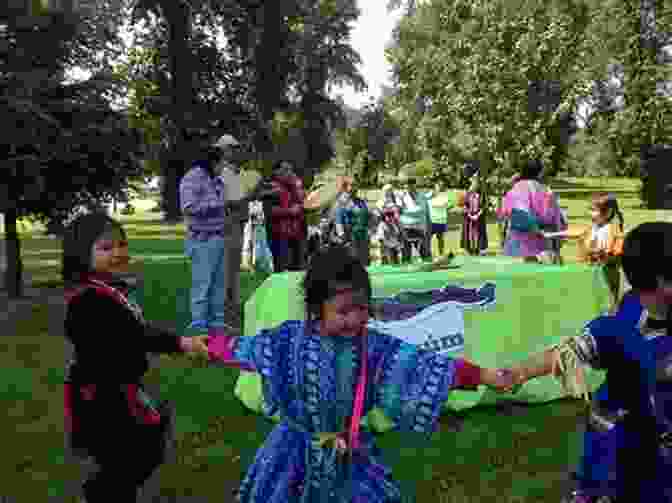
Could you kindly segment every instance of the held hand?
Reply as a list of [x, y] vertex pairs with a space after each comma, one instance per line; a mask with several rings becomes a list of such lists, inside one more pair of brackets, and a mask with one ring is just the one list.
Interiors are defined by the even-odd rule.
[[208, 357], [208, 351], [207, 342], [208, 336], [204, 336], [184, 337], [182, 340], [182, 344], [185, 351], [189, 357], [197, 359], [205, 358], [206, 360]]
[[607, 261], [608, 255], [605, 250], [597, 250], [593, 251], [589, 254], [590, 260], [592, 263], [597, 264], [605, 263]]
[[484, 384], [496, 390], [501, 393], [512, 392], [516, 392], [524, 382], [524, 378], [520, 372], [514, 369], [488, 369], [484, 371]]

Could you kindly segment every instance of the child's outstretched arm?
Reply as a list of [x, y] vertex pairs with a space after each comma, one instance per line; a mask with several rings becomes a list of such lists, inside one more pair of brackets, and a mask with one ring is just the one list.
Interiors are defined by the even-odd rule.
[[579, 335], [571, 337], [563, 342], [535, 355], [526, 361], [512, 368], [516, 385], [521, 385], [534, 378], [552, 375], [560, 380], [563, 387], [567, 393], [575, 397], [589, 399], [589, 394], [586, 384], [584, 371], [585, 367], [599, 368], [597, 354], [597, 344], [595, 339], [588, 331]]
[[524, 362], [516, 366], [511, 369], [518, 384], [522, 384], [527, 381], [535, 378], [549, 375], [553, 373], [554, 367], [554, 362], [556, 358], [555, 349], [549, 349], [533, 356]]
[[255, 362], [255, 357], [257, 353], [254, 348], [262, 337], [269, 338], [269, 333], [262, 331], [260, 335], [249, 337], [242, 337], [238, 331], [233, 329], [228, 330], [218, 329], [211, 331], [206, 343], [206, 354], [209, 361], [214, 363], [218, 363], [228, 367], [233, 367], [252, 372], [259, 370]]
[[544, 232], [543, 234], [546, 239], [579, 239], [585, 235], [585, 230], [571, 230], [567, 229], [569, 230], [554, 232]]

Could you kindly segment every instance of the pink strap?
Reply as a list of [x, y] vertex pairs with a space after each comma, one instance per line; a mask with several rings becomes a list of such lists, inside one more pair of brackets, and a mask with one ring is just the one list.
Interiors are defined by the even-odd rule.
[[359, 437], [360, 423], [363, 413], [366, 386], [366, 382], [368, 371], [367, 366], [368, 360], [366, 339], [365, 336], [360, 347], [362, 364], [361, 367], [360, 375], [357, 386], [350, 429], [350, 433], [349, 444], [353, 450], [359, 448]]
[[224, 364], [228, 367], [234, 367], [240, 369], [241, 371], [254, 372], [255, 370], [252, 366], [245, 362], [237, 361], [234, 356], [235, 348], [239, 336], [233, 336], [225, 335], [224, 329], [216, 329], [214, 328], [209, 330], [209, 334], [207, 342], [209, 357], [210, 361], [218, 361]]

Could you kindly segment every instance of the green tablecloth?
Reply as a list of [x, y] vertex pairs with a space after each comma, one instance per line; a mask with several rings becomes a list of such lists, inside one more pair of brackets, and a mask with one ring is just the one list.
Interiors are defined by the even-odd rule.
[[[425, 290], [439, 288], [449, 284], [473, 288], [488, 282], [496, 283], [496, 304], [484, 310], [472, 309], [465, 310], [465, 357], [483, 366], [498, 367], [510, 365], [563, 339], [578, 332], [584, 323], [608, 309], [608, 291], [599, 271], [589, 266], [577, 265], [558, 266], [526, 264], [507, 258], [466, 257], [455, 259], [460, 268], [429, 272], [417, 272], [419, 266], [374, 266], [369, 269], [375, 296], [392, 296], [404, 290]], [[257, 290], [245, 305], [245, 335], [253, 335], [262, 329], [274, 327], [288, 319], [303, 319], [304, 310], [300, 288], [302, 273], [273, 274]], [[493, 404], [507, 399], [531, 403], [547, 402], [564, 396], [560, 386], [551, 376], [528, 382], [516, 395], [500, 395], [483, 388], [476, 392], [454, 391], [445, 407], [460, 411], [481, 404]], [[259, 375], [242, 372], [235, 389], [237, 397], [249, 408], [257, 412], [261, 410], [261, 381]], [[603, 376], [600, 372], [589, 372], [588, 380], [592, 390], [602, 382]]]

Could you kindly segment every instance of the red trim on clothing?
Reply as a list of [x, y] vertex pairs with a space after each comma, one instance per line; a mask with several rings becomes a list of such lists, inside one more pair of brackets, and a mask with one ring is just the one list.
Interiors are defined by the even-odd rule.
[[69, 383], [64, 384], [64, 423], [66, 432], [73, 432], [75, 428], [76, 424], [75, 418], [73, 414], [73, 405], [74, 393], [73, 386]]
[[90, 401], [94, 399], [96, 394], [96, 385], [94, 384], [88, 384], [90, 385], [86, 385], [80, 386], [80, 392], [82, 396], [83, 400]]
[[481, 367], [471, 363], [463, 359], [457, 359], [457, 363], [455, 375], [455, 381], [454, 388], [463, 389], [476, 389], [481, 383]]
[[139, 398], [139, 386], [135, 384], [128, 384], [127, 386], [126, 395], [130, 410], [134, 417], [140, 419], [143, 424], [159, 425], [161, 421], [161, 417], [159, 413], [143, 403]]

